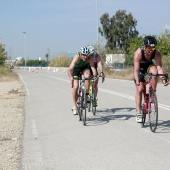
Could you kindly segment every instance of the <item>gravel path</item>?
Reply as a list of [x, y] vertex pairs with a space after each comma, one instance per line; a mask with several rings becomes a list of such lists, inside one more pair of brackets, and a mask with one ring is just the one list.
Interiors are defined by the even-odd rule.
[[12, 80], [14, 81], [0, 82], [0, 170], [16, 170], [20, 169], [21, 151], [22, 139], [23, 135], [24, 119], [24, 89], [21, 81], [17, 80]]

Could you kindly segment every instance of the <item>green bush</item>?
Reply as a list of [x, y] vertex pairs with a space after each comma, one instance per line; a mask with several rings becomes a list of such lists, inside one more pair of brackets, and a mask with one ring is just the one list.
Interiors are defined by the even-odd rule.
[[70, 57], [63, 54], [59, 54], [61, 55], [55, 57], [49, 64], [49, 66], [54, 67], [68, 67], [69, 66], [71, 62], [71, 58]]
[[4, 65], [5, 61], [7, 58], [7, 54], [6, 54], [4, 46], [0, 43], [0, 64], [1, 66]]
[[168, 73], [170, 77], [170, 56], [162, 56], [162, 59], [163, 63], [162, 64], [165, 72], [169, 72]]

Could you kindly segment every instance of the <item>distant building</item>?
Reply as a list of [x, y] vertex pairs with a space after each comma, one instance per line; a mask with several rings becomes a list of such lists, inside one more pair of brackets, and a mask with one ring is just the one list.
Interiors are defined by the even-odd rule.
[[18, 57], [17, 56], [16, 61], [21, 61], [25, 59], [22, 57]]
[[118, 69], [122, 69], [124, 66], [125, 58], [125, 54], [106, 54], [106, 60], [105, 65], [111, 67]]
[[120, 63], [124, 63], [125, 61], [125, 54], [106, 54], [106, 64]]

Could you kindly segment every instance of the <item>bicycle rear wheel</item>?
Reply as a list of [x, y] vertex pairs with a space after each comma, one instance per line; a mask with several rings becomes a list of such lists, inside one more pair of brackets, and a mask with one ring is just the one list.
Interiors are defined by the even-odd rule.
[[90, 82], [90, 87], [89, 92], [90, 102], [86, 105], [88, 105], [88, 112], [92, 111], [91, 110], [92, 104], [92, 92], [93, 82]]
[[81, 116], [82, 122], [85, 127], [86, 124], [86, 112], [87, 100], [85, 91], [82, 91], [81, 104]]
[[96, 92], [94, 87], [93, 85], [92, 92], [92, 112], [94, 116], [96, 113], [96, 106], [97, 102], [96, 97]]
[[144, 105], [143, 104], [141, 108], [142, 120], [142, 126], [144, 126], [146, 119], [146, 114], [144, 109]]
[[149, 122], [150, 128], [152, 132], [156, 132], [155, 131], [157, 127], [158, 121], [158, 106], [157, 97], [155, 92], [151, 92], [150, 95], [150, 105], [149, 109], [150, 107], [149, 112]]

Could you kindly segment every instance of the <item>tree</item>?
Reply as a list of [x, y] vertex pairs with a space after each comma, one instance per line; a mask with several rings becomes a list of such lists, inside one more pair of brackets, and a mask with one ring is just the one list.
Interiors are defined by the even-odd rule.
[[129, 42], [129, 47], [127, 49], [128, 54], [129, 53], [134, 52], [140, 47], [144, 45], [143, 42], [143, 38], [145, 37], [141, 36], [137, 36], [135, 37], [130, 39]]
[[47, 60], [47, 64], [48, 63], [48, 59], [49, 55], [48, 52], [45, 56]]
[[0, 44], [0, 65], [3, 65], [4, 64], [6, 59], [7, 59], [7, 55], [4, 48], [2, 44]]
[[127, 53], [125, 57], [125, 65], [132, 66], [133, 64], [133, 59], [134, 53], [139, 47], [143, 46], [143, 36], [137, 36], [135, 37], [130, 39], [129, 42], [129, 47], [127, 49]]
[[163, 55], [170, 55], [170, 34], [168, 30], [165, 30], [163, 33], [158, 36], [157, 35], [157, 39], [158, 43], [157, 48], [161, 53]]
[[102, 27], [103, 28], [99, 27], [99, 33], [103, 36], [104, 36], [107, 42], [105, 47], [116, 52], [122, 53], [126, 53], [128, 46], [129, 48], [129, 43], [130, 39], [135, 37], [138, 35], [138, 31], [136, 29], [137, 22], [133, 17], [131, 13], [127, 14], [126, 15], [126, 10], [120, 10], [116, 12], [115, 17], [113, 14], [112, 18], [109, 18], [109, 14], [107, 13], [103, 14], [100, 19]]
[[158, 40], [157, 47], [155, 47], [159, 50], [162, 55], [163, 65], [164, 68], [166, 72], [168, 72], [170, 75], [170, 32], [167, 30], [166, 29], [163, 33], [158, 36], [157, 37], [157, 42]]

